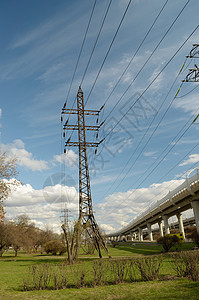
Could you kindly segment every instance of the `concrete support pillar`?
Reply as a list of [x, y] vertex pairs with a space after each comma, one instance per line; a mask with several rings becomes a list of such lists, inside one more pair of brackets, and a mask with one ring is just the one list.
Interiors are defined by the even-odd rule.
[[138, 232], [139, 238], [138, 236], [139, 241], [143, 241], [143, 232], [142, 228], [138, 228]]
[[199, 201], [197, 200], [193, 201], [191, 203], [192, 206], [195, 219], [197, 232], [199, 233]]
[[153, 241], [153, 236], [151, 228], [151, 224], [149, 223], [148, 222], [147, 226], [149, 238], [150, 241]]
[[163, 237], [163, 225], [162, 220], [158, 222], [160, 234], [160, 237]]
[[183, 214], [179, 213], [175, 215], [177, 216], [178, 219], [179, 227], [180, 234], [181, 233], [182, 233], [184, 238], [185, 238], [184, 225], [183, 224], [182, 215]]
[[166, 215], [162, 216], [164, 223], [165, 230], [165, 234], [170, 234], [169, 226], [168, 221], [168, 217], [169, 216]]
[[132, 242], [134, 240], [134, 236], [133, 232], [130, 232], [131, 240]]

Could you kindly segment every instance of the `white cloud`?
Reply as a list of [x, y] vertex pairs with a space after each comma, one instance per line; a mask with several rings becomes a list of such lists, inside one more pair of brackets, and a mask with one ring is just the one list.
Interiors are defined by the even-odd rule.
[[152, 156], [157, 152], [153, 151], [150, 151], [152, 152], [146, 152], [142, 153], [144, 154], [144, 156], [148, 157]]
[[[163, 71], [157, 78], [154, 82], [151, 87], [151, 89], [156, 90], [158, 90], [162, 88], [162, 85], [164, 80], [164, 76]], [[154, 70], [151, 76], [149, 77], [148, 81], [151, 83], [156, 77], [158, 75], [160, 71], [159, 66], [158, 68]]]
[[77, 154], [73, 151], [71, 150], [67, 150], [66, 153], [64, 153], [60, 155], [56, 155], [54, 156], [54, 160], [62, 164], [69, 164], [71, 166], [77, 166], [78, 164], [78, 158]]
[[101, 229], [106, 232], [108, 231], [112, 231], [115, 229], [111, 226], [106, 224], [100, 224], [100, 229]]
[[41, 171], [45, 170], [49, 168], [48, 162], [44, 160], [38, 160], [34, 158], [32, 153], [27, 151], [25, 148], [25, 146], [22, 140], [18, 139], [16, 139], [11, 143], [6, 145], [2, 144], [1, 146], [3, 150], [7, 152], [8, 156], [16, 157], [17, 161], [17, 164], [21, 166], [24, 166], [33, 171]]
[[119, 192], [111, 195], [105, 198], [104, 202], [96, 205], [95, 209], [96, 213], [96, 218], [100, 226], [105, 230], [109, 231], [113, 230], [117, 230], [131, 221], [138, 214], [146, 209], [152, 201], [156, 201], [164, 196], [171, 190], [172, 190], [179, 185], [185, 180], [184, 179], [180, 180], [172, 180], [167, 182], [151, 184], [148, 188], [133, 189], [123, 193]]
[[46, 224], [50, 224], [50, 226], [57, 230], [60, 226], [60, 215], [62, 214], [61, 209], [66, 208], [70, 209], [70, 214], [76, 218], [78, 213], [78, 194], [75, 187], [61, 186], [62, 185], [48, 186], [39, 190], [35, 190], [30, 184], [16, 186], [16, 188], [5, 201], [6, 217], [10, 219], [14, 219], [18, 215], [23, 214], [27, 214], [31, 220], [32, 220], [41, 228]]
[[199, 154], [193, 154], [189, 156], [190, 157], [178, 166], [184, 166], [189, 164], [193, 164], [199, 162]]
[[0, 119], [2, 116], [2, 109], [0, 107]]
[[183, 98], [178, 98], [178, 102], [177, 100], [174, 105], [175, 105], [176, 108], [180, 108], [186, 112], [195, 113], [196, 113], [197, 110], [199, 106], [199, 98], [197, 93]]

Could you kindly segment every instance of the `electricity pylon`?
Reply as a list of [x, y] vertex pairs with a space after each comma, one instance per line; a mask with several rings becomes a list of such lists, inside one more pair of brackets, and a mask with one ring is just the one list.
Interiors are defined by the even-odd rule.
[[[109, 256], [108, 250], [105, 243], [93, 214], [91, 191], [90, 183], [88, 162], [87, 153], [87, 147], [98, 147], [103, 140], [99, 142], [86, 142], [86, 131], [94, 131], [98, 132], [102, 124], [94, 126], [90, 126], [85, 124], [85, 116], [90, 116], [90, 115], [99, 117], [100, 110], [84, 110], [84, 94], [80, 86], [77, 95], [77, 109], [66, 109], [65, 106], [62, 110], [62, 114], [77, 115], [78, 117], [78, 122], [76, 125], [72, 125], [68, 124], [68, 119], [65, 123], [63, 127], [64, 130], [78, 130], [78, 141], [70, 142], [71, 137], [66, 141], [65, 146], [72, 147], [79, 147], [79, 217], [84, 227], [87, 231], [89, 235], [93, 240], [96, 248], [99, 254], [100, 259], [102, 257], [101, 250], [101, 245], [105, 250]], [[66, 150], [63, 151], [66, 152]]]
[[[186, 77], [183, 81], [184, 82], [199, 82], [199, 67], [195, 64], [194, 63], [195, 68], [193, 68], [189, 69], [189, 72]], [[193, 48], [192, 49], [187, 57], [188, 58], [199, 58], [199, 44], [193, 44]]]

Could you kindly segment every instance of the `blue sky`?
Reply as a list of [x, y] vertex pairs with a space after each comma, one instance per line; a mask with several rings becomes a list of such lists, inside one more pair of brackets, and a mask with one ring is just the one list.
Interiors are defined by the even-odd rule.
[[[99, 224], [106, 230], [117, 229], [128, 222], [151, 202], [168, 192], [183, 180], [183, 173], [199, 163], [198, 145], [198, 125], [193, 123], [176, 145], [176, 135], [188, 121], [186, 129], [199, 108], [198, 91], [196, 87], [197, 83], [184, 83], [180, 91], [162, 121], [160, 121], [188, 72], [188, 68], [194, 67], [197, 60], [187, 59], [183, 70], [174, 82], [177, 75], [194, 43], [199, 43], [199, 30], [194, 33], [166, 67], [166, 65], [175, 53], [181, 46], [198, 24], [198, 14], [199, 4], [197, 0], [191, 0], [184, 9], [162, 41], [161, 40], [187, 1], [133, 0], [130, 5], [123, 22], [86, 104], [86, 109], [98, 109], [107, 101], [100, 117], [100, 121], [107, 120], [101, 130], [99, 139], [107, 136], [96, 157], [93, 150], [89, 150], [89, 159], [94, 210]], [[54, 227], [58, 226], [61, 207], [60, 200], [60, 192], [73, 216], [77, 211], [77, 188], [78, 184], [77, 149], [68, 149], [67, 154], [63, 157], [63, 140], [61, 134], [60, 114], [67, 95], [90, 15], [94, 1], [58, 1], [44, 0], [26, 1], [2, 0], [0, 4], [0, 26], [1, 46], [0, 50], [1, 132], [1, 148], [7, 151], [8, 155], [15, 155], [18, 159], [19, 180], [23, 183], [6, 202], [7, 218], [13, 218], [18, 214], [25, 213], [40, 226], [47, 223]], [[112, 2], [82, 85], [83, 92], [86, 100], [129, 1], [125, 0], [117, 0]], [[97, 0], [91, 22], [79, 62], [67, 103], [67, 108], [71, 108], [93, 47], [109, 1]], [[113, 93], [113, 88], [133, 56], [164, 4], [164, 8], [158, 19]], [[147, 177], [150, 172], [158, 161], [158, 157], [166, 147], [170, 147], [174, 147], [155, 170]], [[65, 187], [60, 187], [63, 172], [65, 176]], [[163, 68], [163, 70], [151, 86], [146, 89]], [[156, 130], [148, 143], [147, 142], [157, 125]], [[138, 99], [138, 103], [131, 109], [132, 104]], [[93, 140], [93, 135], [88, 135], [88, 140]], [[171, 92], [166, 96], [173, 83]], [[76, 122], [73, 117], [69, 122]]]

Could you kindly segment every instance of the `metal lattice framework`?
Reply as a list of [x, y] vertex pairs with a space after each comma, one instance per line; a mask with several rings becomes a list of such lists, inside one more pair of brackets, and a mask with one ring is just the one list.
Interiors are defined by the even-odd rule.
[[94, 110], [84, 110], [84, 94], [80, 86], [77, 95], [77, 109], [70, 109], [62, 108], [62, 114], [69, 114], [78, 115], [78, 125], [70, 125], [67, 120], [63, 127], [64, 130], [78, 130], [78, 142], [71, 142], [69, 138], [66, 142], [65, 146], [75, 147], [79, 147], [79, 217], [81, 220], [89, 235], [94, 241], [95, 246], [99, 253], [99, 257], [102, 257], [100, 247], [103, 247], [109, 256], [108, 250], [102, 236], [94, 216], [93, 212], [91, 192], [89, 172], [87, 153], [87, 147], [98, 147], [102, 141], [97, 143], [91, 142], [86, 142], [86, 130], [96, 131], [98, 132], [102, 124], [98, 126], [89, 126], [85, 125], [85, 115], [99, 116], [100, 111]]
[[188, 57], [193, 58], [199, 58], [199, 44], [193, 44], [193, 46], [190, 52]]
[[[183, 79], [183, 82], [199, 82], [199, 68], [195, 63], [195, 68], [189, 69], [189, 72], [186, 77], [184, 81]], [[192, 49], [187, 57], [190, 58], [199, 58], [199, 44], [193, 44], [193, 48]]]

